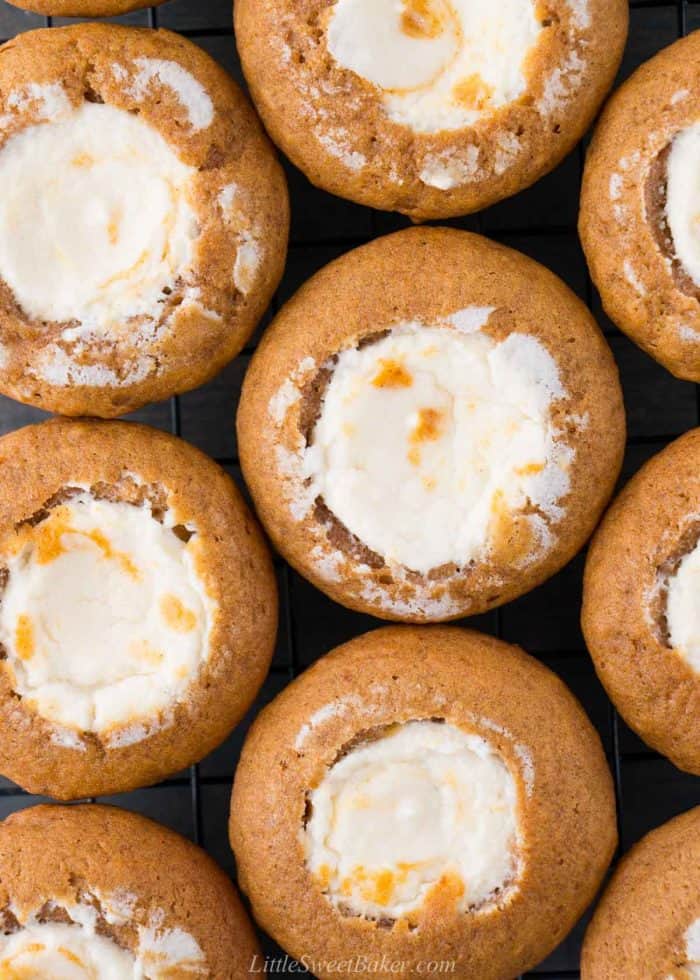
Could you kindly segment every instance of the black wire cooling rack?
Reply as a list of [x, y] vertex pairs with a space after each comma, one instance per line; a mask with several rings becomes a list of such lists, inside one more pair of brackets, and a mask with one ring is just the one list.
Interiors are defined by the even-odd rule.
[[[629, 437], [623, 480], [672, 439], [700, 423], [700, 387], [676, 380], [619, 333], [604, 314], [587, 272], [575, 229], [585, 148], [582, 144], [553, 173], [522, 194], [479, 214], [449, 224], [480, 232], [523, 251], [553, 269], [587, 302], [608, 337], [621, 371], [628, 413]], [[649, 829], [700, 803], [700, 780], [684, 774], [648, 748], [621, 722], [596, 678], [579, 627], [583, 555], [538, 590], [492, 613], [470, 620], [468, 624], [522, 645], [560, 675], [582, 702], [601, 735], [615, 780], [622, 854]], [[226, 837], [231, 779], [247, 727], [257, 712], [303, 669], [334, 646], [379, 624], [377, 620], [347, 611], [327, 599], [276, 558], [281, 598], [281, 627], [272, 669], [254, 708], [228, 741], [200, 764], [159, 785], [108, 800], [161, 821], [201, 844], [232, 875], [236, 872]], [[133, 417], [186, 438], [217, 459], [243, 488], [235, 443], [234, 416], [242, 379], [260, 333], [280, 305], [321, 266], [351, 248], [409, 224], [405, 219], [355, 206], [318, 191], [287, 164], [292, 200], [292, 236], [286, 276], [253, 342], [217, 379], [196, 391], [144, 409]], [[169, 0], [165, 5], [117, 18], [118, 23], [175, 29], [206, 49], [243, 83], [233, 36], [230, 0]], [[664, 46], [700, 26], [700, 0], [631, 0], [631, 33], [618, 82]], [[588, 915], [562, 945], [527, 978], [577, 979], [581, 942]], [[0, 37], [8, 39], [25, 30], [74, 22], [24, 13], [0, 0]], [[43, 414], [0, 397], [0, 433], [43, 418]], [[0, 817], [40, 801], [0, 778]], [[273, 956], [279, 951], [263, 936], [264, 949]]]

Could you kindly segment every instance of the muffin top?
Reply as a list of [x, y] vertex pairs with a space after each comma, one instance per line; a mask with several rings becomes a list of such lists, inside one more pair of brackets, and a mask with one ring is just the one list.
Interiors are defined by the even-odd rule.
[[0, 201], [0, 323], [2, 327], [0, 391], [63, 414], [120, 415], [144, 403], [199, 385], [224, 365], [243, 345], [267, 305], [281, 273], [286, 243], [287, 197], [282, 173], [249, 105], [230, 77], [193, 43], [169, 33], [94, 24], [27, 33], [4, 45], [0, 76], [0, 179], [10, 190]]
[[[377, 965], [378, 976], [416, 976], [423, 961], [448, 961], [455, 976], [494, 980], [531, 969], [566, 934], [595, 891], [611, 857], [616, 835], [611, 781], [598, 738], [573, 696], [551, 672], [516, 648], [486, 636], [453, 628], [390, 627], [361, 636], [322, 658], [262, 711], [249, 733], [236, 775], [231, 808], [231, 837], [242, 887], [250, 897], [256, 919], [292, 956], [305, 956], [314, 974], [324, 979], [333, 975], [332, 964], [364, 956]], [[263, 824], [254, 816], [265, 811]]]
[[276, 589], [270, 561], [259, 532], [232, 482], [211, 460], [172, 436], [131, 424], [55, 421], [17, 431], [0, 440], [4, 474], [0, 505], [0, 729], [4, 746], [2, 772], [30, 790], [66, 798], [117, 792], [151, 782], [203, 757], [223, 739], [247, 709], [267, 673], [276, 629]]
[[505, 0], [494, 5], [481, 0], [316, 0], [238, 0], [235, 9], [236, 32], [244, 70], [256, 103], [272, 137], [313, 181], [328, 190], [373, 207], [401, 211], [419, 220], [467, 213], [486, 206], [529, 185], [553, 167], [583, 134], [613, 79], [627, 34], [627, 4], [620, 0]]
[[528, 590], [566, 562], [591, 532], [618, 472], [624, 436], [622, 402], [612, 357], [588, 312], [558, 279], [526, 257], [467, 233], [438, 228], [401, 232], [350, 253], [318, 274], [287, 304], [265, 336], [246, 377], [238, 418], [240, 458], [257, 507], [278, 548], [306, 576], [339, 602], [383, 617], [421, 621], [454, 618], [488, 609]]
[[629, 725], [647, 742], [681, 768], [700, 775], [700, 544], [700, 428], [685, 434], [652, 459], [632, 479], [610, 509], [591, 544], [585, 573], [582, 621], [586, 640], [597, 670], [610, 696]]
[[203, 851], [176, 833], [141, 816], [111, 807], [86, 805], [73, 807], [38, 806], [11, 815], [0, 826], [0, 975], [8, 980], [36, 978], [63, 980], [129, 980], [213, 977], [230, 980], [246, 977], [257, 948], [254, 933], [230, 881]]
[[115, 16], [161, 4], [166, 0], [6, 0], [12, 5], [28, 11], [46, 15], [77, 17], [98, 17]]
[[700, 878], [700, 808], [696, 808], [675, 818], [648, 834], [623, 858], [600, 902], [586, 934], [581, 963], [581, 980], [617, 980], [621, 977], [634, 977], [640, 980], [695, 980], [700, 974], [700, 903], [698, 899], [698, 882]]
[[700, 382], [700, 183], [697, 176], [700, 163], [700, 35], [696, 32], [663, 50], [634, 73], [610, 101], [597, 128], [587, 159], [581, 203], [580, 230], [591, 273], [609, 315], [632, 339], [679, 378]]

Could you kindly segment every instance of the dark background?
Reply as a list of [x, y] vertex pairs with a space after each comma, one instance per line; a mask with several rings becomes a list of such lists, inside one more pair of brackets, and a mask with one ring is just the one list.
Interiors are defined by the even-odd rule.
[[[678, 381], [630, 342], [605, 317], [590, 282], [575, 230], [584, 148], [580, 147], [553, 172], [527, 191], [480, 214], [450, 224], [485, 233], [537, 259], [559, 274], [592, 308], [611, 345], [621, 371], [628, 415], [629, 435], [624, 480], [667, 443], [700, 422], [700, 387]], [[559, 674], [580, 699], [601, 735], [616, 781], [622, 851], [628, 850], [645, 832], [700, 802], [700, 780], [681, 773], [642, 743], [618, 717], [597, 680], [580, 632], [579, 615], [583, 559], [581, 555], [549, 583], [498, 611], [470, 621], [472, 625], [520, 644]], [[227, 871], [235, 873], [226, 834], [231, 779], [245, 731], [256, 711], [286, 685], [290, 678], [335, 645], [379, 624], [377, 620], [347, 611], [331, 602], [277, 559], [282, 602], [280, 632], [273, 668], [251, 714], [222, 747], [193, 769], [160, 785], [108, 800], [155, 818], [203, 845]], [[316, 190], [291, 166], [287, 164], [292, 200], [292, 236], [287, 272], [262, 329], [274, 311], [317, 269], [354, 246], [409, 224], [406, 219], [353, 205]], [[217, 459], [242, 486], [233, 424], [240, 384], [254, 347], [254, 342], [220, 375], [202, 389], [140, 411], [135, 417], [157, 427], [178, 433]], [[168, 27], [189, 37], [221, 62], [239, 81], [243, 81], [233, 39], [230, 0], [170, 0], [162, 6], [116, 18], [122, 23]], [[631, 32], [619, 79], [683, 34], [700, 27], [700, 0], [631, 0]], [[526, 977], [577, 978], [583, 923], [546, 962]], [[0, 38], [7, 39], [30, 28], [74, 22], [25, 13], [0, 0]], [[0, 433], [43, 418], [43, 413], [0, 397]], [[0, 817], [40, 801], [0, 777]]]

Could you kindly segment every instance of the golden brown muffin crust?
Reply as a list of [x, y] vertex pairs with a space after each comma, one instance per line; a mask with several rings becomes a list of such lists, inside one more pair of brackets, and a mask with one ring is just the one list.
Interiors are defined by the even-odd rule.
[[[454, 975], [466, 980], [505, 980], [534, 966], [567, 934], [596, 892], [616, 844], [615, 809], [611, 779], [598, 736], [574, 697], [554, 674], [519, 649], [482, 634], [453, 628], [387, 627], [364, 635], [334, 650], [299, 677], [259, 715], [246, 740], [234, 783], [230, 829], [241, 885], [250, 898], [257, 921], [293, 956], [329, 961], [365, 955], [405, 964], [398, 976], [414, 975], [418, 961], [455, 960]], [[416, 720], [437, 718], [477, 734], [493, 745], [507, 762], [518, 784], [523, 867], [516, 890], [503, 905], [482, 912], [458, 914], [452, 906], [427, 912], [412, 930], [402, 918], [389, 928], [367, 918], [342, 916], [330, 903], [306, 865], [301, 837], [309, 789], [315, 787], [343, 749], [373, 728]], [[391, 976], [385, 966], [376, 976]]]
[[609, 317], [642, 348], [679, 378], [700, 382], [700, 308], [697, 291], [676, 260], [665, 223], [666, 161], [671, 142], [678, 133], [697, 121], [700, 111], [700, 32], [696, 32], [666, 48], [639, 68], [612, 97], [602, 116], [589, 149], [583, 182], [579, 229], [591, 273]]
[[233, 482], [214, 462], [190, 445], [165, 433], [132, 423], [54, 420], [17, 431], [0, 438], [0, 460], [4, 477], [0, 489], [0, 552], [18, 524], [41, 514], [52, 499], [77, 485], [90, 487], [93, 495], [139, 503], [144, 486], [157, 506], [170, 508], [180, 524], [195, 527], [199, 544], [196, 554], [197, 572], [218, 608], [210, 632], [210, 654], [182, 701], [148, 727], [146, 737], [131, 744], [120, 745], [85, 733], [75, 748], [52, 739], [57, 729], [13, 693], [12, 678], [0, 661], [0, 770], [28, 791], [68, 799], [122, 792], [159, 780], [203, 758], [223, 740], [248, 709], [266, 675], [273, 652], [277, 623], [277, 589], [273, 568], [264, 539]]
[[[137, 948], [139, 927], [164, 936], [171, 930], [182, 930], [196, 941], [204, 954], [204, 966], [196, 969], [175, 969], [167, 974], [175, 980], [204, 976], [224, 980], [241, 980], [249, 975], [249, 966], [259, 950], [254, 932], [232, 883], [206, 853], [179, 834], [144, 817], [117, 808], [99, 805], [61, 806], [40, 806], [16, 812], [0, 823], [0, 928], [6, 934], [17, 930], [22, 920], [34, 914], [44, 921], [66, 921], [66, 914], [79, 905], [97, 914], [99, 931], [133, 953]], [[107, 921], [110, 897], [121, 912], [128, 911], [127, 922]]]
[[[7, 118], [0, 133], [0, 151], [9, 139], [34, 124], [46, 124], [45, 108], [34, 86], [52, 86], [76, 109], [88, 102], [103, 103], [136, 115], [162, 136], [183, 163], [193, 168], [191, 204], [197, 220], [198, 236], [193, 242], [193, 264], [163, 297], [161, 321], [132, 322], [133, 318], [111, 325], [109, 334], [96, 336], [74, 324], [37, 322], [23, 312], [8, 286], [0, 279], [0, 324], [3, 336], [3, 364], [0, 374], [0, 391], [13, 397], [62, 414], [113, 417], [205, 383], [239, 352], [267, 307], [284, 269], [288, 227], [288, 199], [284, 175], [249, 103], [231, 77], [199, 47], [172, 32], [102, 24], [79, 25], [28, 32], [2, 46], [0, 64], [0, 112]], [[211, 104], [211, 122], [193, 120], [176, 90], [156, 77], [138, 81], [144, 64], [174, 64]], [[238, 253], [252, 241], [260, 253], [249, 283], [236, 287], [234, 272]]]
[[600, 902], [586, 934], [582, 955], [581, 980], [685, 980], [688, 976], [682, 968], [686, 961], [685, 934], [688, 928], [700, 915], [699, 883], [700, 879], [700, 807], [675, 818], [648, 834], [623, 858]]
[[[586, 307], [557, 277], [525, 256], [475, 235], [450, 229], [428, 228], [399, 232], [350, 252], [315, 275], [285, 306], [265, 334], [246, 376], [238, 416], [239, 451], [245, 476], [259, 514], [277, 548], [301, 573], [328, 595], [351, 608], [384, 618], [420, 622], [450, 619], [479, 613], [504, 603], [541, 583], [571, 559], [591, 534], [614, 487], [624, 450], [625, 422], [617, 371], [609, 349]], [[425, 577], [394, 569], [347, 538], [318, 506], [299, 517], [299, 485], [289, 477], [290, 462], [304, 449], [324, 381], [324, 370], [340, 350], [363, 343], [402, 322], [436, 323], [466, 307], [495, 308], [482, 332], [499, 341], [516, 332], [537, 338], [556, 361], [566, 396], [552, 409], [562, 443], [575, 450], [570, 468], [571, 490], [561, 502], [564, 518], [550, 526], [552, 544], [531, 560], [518, 564], [516, 556], [528, 553], [523, 520], [513, 520], [498, 549], [481, 561]], [[288, 398], [289, 385], [304, 398]]]
[[[335, 62], [326, 45], [326, 25], [332, 3], [327, 0], [237, 0], [235, 7], [236, 36], [244, 72], [257, 107], [272, 138], [313, 183], [343, 197], [378, 209], [402, 211], [416, 220], [457, 216], [481, 209], [528, 186], [552, 169], [573, 147], [588, 128], [617, 71], [627, 35], [629, 9], [625, 0], [591, 0], [585, 5], [558, 0], [537, 0], [536, 17], [546, 26], [526, 65], [527, 88], [523, 96], [467, 128], [422, 134], [389, 118], [373, 85]], [[457, 186], [444, 190], [420, 176], [443, 170], [456, 175]]]
[[665, 617], [665, 582], [677, 568], [680, 560], [694, 548], [700, 537], [700, 429], [694, 429], [675, 441], [640, 469], [611, 506], [589, 549], [585, 573], [582, 620], [585, 638], [599, 676], [625, 721], [651, 746], [671, 759], [679, 768], [700, 775], [700, 678], [684, 658], [671, 648]]
[[25, 10], [46, 15], [77, 17], [103, 17], [119, 15], [153, 6], [160, 6], [166, 0], [7, 0], [11, 4]]

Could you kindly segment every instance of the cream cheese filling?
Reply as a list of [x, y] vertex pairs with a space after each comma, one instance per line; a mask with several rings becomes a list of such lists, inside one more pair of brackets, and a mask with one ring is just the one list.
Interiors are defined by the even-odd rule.
[[[499, 343], [481, 330], [492, 310], [472, 308], [453, 315], [452, 325], [428, 326], [415, 323], [401, 324], [375, 343], [343, 351], [336, 357], [309, 446], [304, 451], [302, 466], [310, 493], [320, 498], [348, 531], [384, 560], [423, 574], [446, 565], [462, 566], [506, 545], [509, 561], [525, 564], [549, 545], [549, 522], [562, 518], [561, 501], [569, 491], [572, 450], [561, 441], [552, 419], [551, 407], [565, 395], [555, 360], [540, 342], [529, 335], [513, 334]], [[517, 526], [513, 515], [525, 508], [529, 511]]]
[[0, 979], [5, 980], [111, 980], [129, 980], [144, 977], [133, 955], [108, 938], [89, 934], [79, 925], [71, 925], [56, 923], [32, 924], [7, 937], [0, 936]]
[[209, 641], [214, 605], [194, 564], [195, 534], [188, 542], [175, 533], [168, 515], [162, 524], [153, 518], [149, 507], [96, 499], [86, 491], [51, 509], [42, 522], [20, 527], [3, 556], [8, 575], [0, 603], [0, 640], [5, 652], [4, 668], [10, 673], [14, 690], [43, 718], [67, 729], [103, 735], [143, 720], [157, 720], [159, 715], [183, 699], [209, 655]]
[[331, 902], [341, 910], [375, 919], [396, 919], [419, 909], [428, 902], [440, 902], [462, 911], [488, 903], [515, 881], [518, 873], [517, 785], [507, 765], [486, 740], [450, 725], [432, 721], [417, 721], [391, 727], [382, 736], [354, 747], [328, 770], [319, 785], [309, 793], [310, 815], [303, 834], [308, 866]]
[[160, 134], [138, 116], [110, 105], [87, 103], [52, 120], [25, 128], [6, 142], [0, 153], [0, 274], [25, 314], [38, 321], [80, 323], [109, 335], [110, 329], [130, 318], [143, 317], [158, 322], [166, 296], [193, 261], [193, 242], [199, 233], [189, 195], [196, 170], [183, 162]]
[[669, 578], [667, 588], [667, 618], [669, 638], [672, 646], [695, 671], [700, 673], [700, 541], [693, 550], [684, 556], [675, 574]]
[[[104, 922], [100, 921], [97, 905], [91, 904], [73, 904], [65, 906], [49, 901], [46, 905], [61, 913], [67, 922], [46, 920], [40, 913], [16, 914], [22, 927], [7, 935], [0, 934], [0, 979], [5, 980], [135, 980], [167, 980], [175, 976], [208, 976], [204, 954], [197, 940], [189, 933], [179, 928], [167, 928], [164, 923], [164, 913], [160, 908], [151, 911], [146, 922], [134, 919], [133, 914], [137, 901], [134, 895], [124, 892], [108, 896], [96, 895]], [[124, 948], [99, 928], [105, 923], [112, 927], [131, 926], [135, 944], [134, 952]]]
[[667, 185], [666, 216], [677, 258], [696, 286], [700, 287], [700, 121], [679, 133], [673, 141], [667, 164]]
[[327, 32], [327, 46], [336, 63], [375, 85], [381, 92], [385, 110], [391, 118], [421, 133], [464, 128], [524, 95], [527, 85], [526, 62], [538, 42], [542, 26], [537, 17], [533, 0], [404, 0], [338, 0], [331, 8]]

